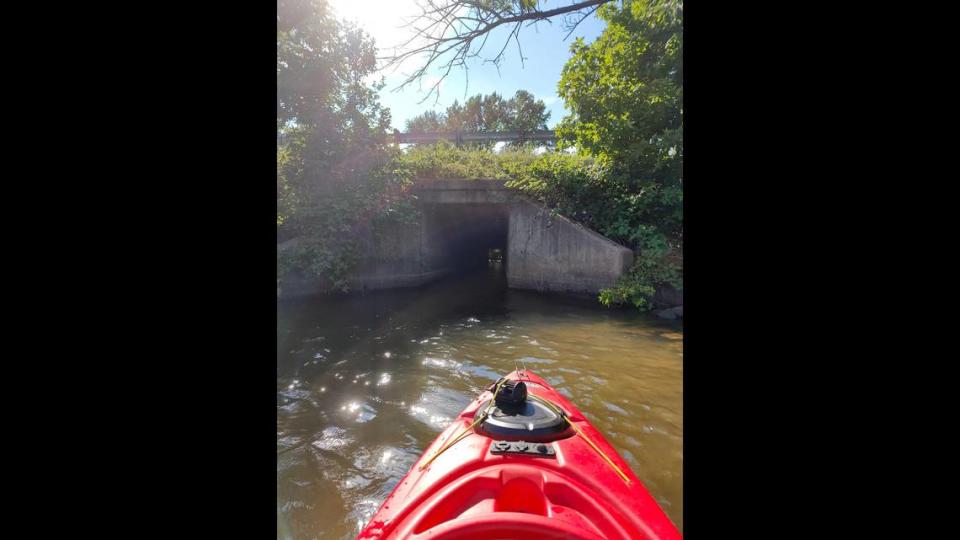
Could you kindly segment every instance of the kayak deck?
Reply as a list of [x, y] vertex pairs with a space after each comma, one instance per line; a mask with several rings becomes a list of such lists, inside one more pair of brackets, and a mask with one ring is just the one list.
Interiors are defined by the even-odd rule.
[[[506, 375], [507, 380], [522, 381], [533, 399], [561, 409], [569, 425], [563, 430], [531, 442], [522, 436], [490, 435], [477, 424], [493, 395], [490, 389], [482, 393], [430, 445], [361, 532], [358, 538], [463, 538], [490, 538], [680, 539], [679, 532], [616, 451], [590, 423], [575, 406], [537, 375], [521, 370]], [[464, 437], [436, 455], [437, 451], [460, 436]]]

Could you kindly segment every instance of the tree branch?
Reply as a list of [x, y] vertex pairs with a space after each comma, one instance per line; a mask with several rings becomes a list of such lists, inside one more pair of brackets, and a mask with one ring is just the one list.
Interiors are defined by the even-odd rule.
[[599, 9], [599, 5], [589, 11], [585, 14], [575, 23], [571, 26], [568, 27], [569, 29], [568, 33], [564, 37], [564, 41], [570, 37], [570, 36], [575, 30], [579, 25], [581, 23], [588, 17]]
[[[481, 0], [417, 0], [421, 13], [405, 25], [413, 31], [413, 36], [395, 49], [393, 55], [379, 58], [383, 63], [382, 68], [397, 68], [407, 60], [420, 57], [422, 64], [411, 73], [404, 75], [404, 79], [393, 91], [399, 91], [414, 82], [420, 82], [432, 67], [438, 67], [443, 74], [430, 88], [424, 102], [433, 92], [439, 94], [440, 83], [449, 75], [454, 67], [468, 69], [467, 59], [480, 57], [490, 33], [501, 26], [513, 25], [501, 48], [493, 58], [481, 58], [485, 62], [491, 62], [499, 69], [505, 51], [512, 39], [516, 44], [521, 63], [525, 62], [520, 43], [519, 34], [522, 27], [559, 16], [582, 15], [576, 23], [564, 25], [569, 30], [564, 40], [571, 35], [577, 26], [604, 4], [613, 0], [573, 0], [567, 5], [547, 10], [539, 10], [539, 1], [531, 8], [525, 7], [526, 3], [520, 0], [498, 3]], [[479, 47], [474, 50], [474, 42], [480, 37]]]

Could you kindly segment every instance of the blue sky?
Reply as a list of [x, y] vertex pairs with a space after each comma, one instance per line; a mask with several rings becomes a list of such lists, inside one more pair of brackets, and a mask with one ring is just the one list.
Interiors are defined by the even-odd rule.
[[[404, 78], [402, 73], [411, 71], [416, 64], [414, 59], [401, 66], [397, 71], [387, 70], [378, 74], [376, 78], [386, 77], [387, 86], [380, 92], [382, 104], [391, 109], [394, 127], [402, 131], [406, 120], [428, 110], [443, 111], [455, 100], [464, 101], [464, 91], [468, 96], [497, 92], [509, 99], [518, 89], [525, 89], [544, 101], [551, 114], [548, 124], [552, 128], [567, 112], [556, 91], [562, 68], [570, 56], [569, 48], [576, 37], [583, 37], [589, 44], [602, 32], [605, 24], [592, 15], [579, 25], [566, 41], [562, 18], [523, 28], [519, 36], [525, 59], [522, 65], [515, 43], [509, 46], [499, 71], [491, 64], [476, 59], [469, 64], [469, 87], [463, 70], [455, 68], [441, 85], [439, 100], [434, 95], [421, 104], [429, 87], [442, 72], [435, 66], [424, 79], [422, 91], [415, 83], [400, 91], [392, 91]], [[385, 55], [391, 50], [391, 46], [409, 37], [408, 30], [400, 28], [405, 19], [419, 13], [414, 0], [331, 0], [334, 11], [342, 18], [356, 22], [373, 36]], [[502, 47], [509, 32], [508, 28], [497, 28], [491, 35], [482, 54], [492, 56]]]

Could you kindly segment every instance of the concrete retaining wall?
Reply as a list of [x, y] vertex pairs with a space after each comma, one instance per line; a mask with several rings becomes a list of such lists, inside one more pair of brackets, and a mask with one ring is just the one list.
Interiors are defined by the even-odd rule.
[[[558, 215], [506, 188], [501, 180], [435, 180], [418, 184], [416, 192], [422, 213], [419, 222], [376, 232], [362, 231], [358, 240], [363, 255], [348, 283], [351, 291], [357, 291], [419, 286], [454, 272], [465, 264], [485, 264], [487, 248], [504, 248], [508, 287], [512, 288], [595, 294], [601, 289], [612, 285], [632, 264], [632, 252], [597, 233]], [[323, 279], [296, 275], [282, 276], [278, 297], [289, 297], [322, 293], [331, 290], [331, 284]], [[296, 243], [296, 239], [278, 245], [279, 250], [288, 249]]]
[[632, 265], [633, 254], [630, 250], [583, 226], [558, 215], [553, 215], [543, 207], [523, 199], [511, 206], [507, 263], [507, 284], [512, 288], [585, 293], [595, 293], [603, 288], [612, 286]]
[[[453, 269], [426, 261], [421, 249], [422, 222], [398, 226], [382, 231], [365, 230], [359, 233], [358, 243], [363, 254], [353, 273], [347, 280], [350, 291], [358, 292], [372, 290], [422, 286], [447, 274]], [[282, 276], [277, 297], [286, 298], [319, 294], [332, 291], [332, 283], [325, 278], [305, 275], [301, 273], [290, 273]], [[297, 239], [278, 244], [278, 251], [295, 248]]]

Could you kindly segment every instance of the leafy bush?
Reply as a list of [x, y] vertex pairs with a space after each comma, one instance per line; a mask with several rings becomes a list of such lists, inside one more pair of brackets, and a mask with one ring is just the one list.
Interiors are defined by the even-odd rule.
[[637, 257], [635, 264], [628, 273], [620, 278], [615, 286], [601, 291], [599, 297], [600, 302], [607, 306], [622, 304], [630, 304], [642, 312], [653, 308], [652, 300], [658, 287], [668, 284], [681, 291], [683, 287], [682, 276], [682, 261], [675, 251], [667, 249], [660, 250], [650, 249], [641, 252], [642, 256]]
[[548, 152], [538, 156], [527, 148], [496, 153], [483, 149], [460, 148], [445, 142], [434, 145], [414, 146], [395, 156], [393, 169], [410, 179], [423, 180], [445, 178], [479, 179], [483, 178], [504, 179], [508, 187], [515, 188], [551, 209], [595, 230], [635, 252], [635, 265], [614, 287], [602, 291], [599, 298], [604, 305], [629, 304], [641, 310], [651, 309], [656, 288], [667, 283], [682, 290], [682, 243], [678, 231], [682, 231], [682, 190], [653, 183], [636, 190], [629, 174], [610, 160], [583, 154]]
[[363, 82], [376, 72], [376, 49], [372, 38], [354, 25], [337, 20], [324, 0], [283, 0], [277, 6], [277, 240], [296, 239], [278, 254], [278, 277], [291, 270], [328, 278], [338, 288], [346, 288], [346, 277], [356, 260], [357, 241], [365, 230], [391, 220], [403, 219], [413, 207], [405, 202], [409, 178], [392, 167], [395, 151], [388, 145], [389, 111], [380, 104], [378, 94], [383, 82], [368, 85]]
[[665, 199], [661, 190], [650, 189], [633, 192], [620, 171], [606, 161], [583, 155], [552, 153], [536, 158], [526, 166], [513, 171], [514, 175], [506, 184], [523, 192], [555, 211], [575, 220], [634, 251], [636, 264], [613, 288], [602, 291], [599, 298], [604, 305], [629, 304], [640, 310], [650, 309], [657, 287], [668, 284], [682, 290], [682, 245], [669, 233], [672, 218], [682, 223], [682, 198], [678, 201]]
[[[572, 144], [604, 165], [604, 181], [592, 181], [598, 189], [590, 194], [608, 206], [595, 211], [594, 229], [634, 249], [636, 263], [616, 286], [601, 293], [600, 299], [605, 305], [629, 303], [642, 310], [649, 309], [657, 286], [668, 283], [682, 289], [683, 49], [682, 2], [678, 0], [626, 0], [604, 4], [596, 13], [607, 25], [602, 34], [589, 45], [579, 38], [571, 47], [572, 57], [564, 67], [558, 91], [572, 113], [556, 128], [562, 144]], [[548, 184], [548, 190], [563, 192], [561, 196], [576, 196], [583, 190], [554, 177]]]
[[414, 145], [396, 157], [395, 165], [396, 169], [409, 177], [423, 180], [448, 178], [465, 179], [510, 179], [538, 157], [528, 148], [505, 150], [497, 154], [489, 149], [475, 148], [460, 148], [449, 142], [444, 141], [433, 145]]
[[374, 163], [368, 163], [361, 171], [363, 181], [347, 182], [321, 196], [313, 197], [311, 204], [299, 206], [294, 214], [284, 217], [283, 226], [289, 236], [297, 239], [292, 245], [281, 251], [278, 256], [278, 276], [294, 270], [327, 278], [336, 290], [347, 291], [347, 279], [357, 260], [359, 240], [369, 232], [377, 233], [418, 219], [419, 212], [410, 193], [412, 181], [407, 171], [397, 165], [394, 155], [387, 154]]
[[506, 185], [521, 191], [556, 211], [587, 226], [606, 234], [605, 225], [615, 219], [619, 210], [616, 204], [612, 204], [616, 189], [608, 183], [608, 170], [590, 157], [560, 153], [549, 153], [537, 158], [524, 167], [512, 169], [513, 177]]

